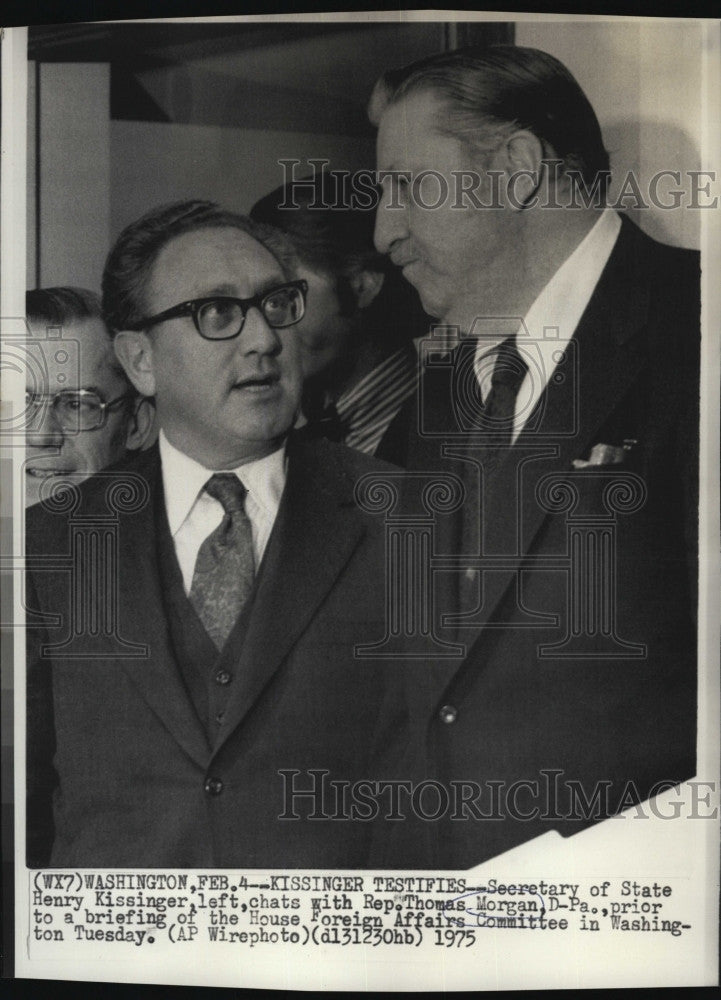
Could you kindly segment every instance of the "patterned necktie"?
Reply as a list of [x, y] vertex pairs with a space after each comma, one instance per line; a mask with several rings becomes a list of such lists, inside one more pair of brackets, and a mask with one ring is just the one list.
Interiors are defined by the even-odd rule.
[[254, 561], [251, 524], [245, 511], [244, 502], [247, 491], [234, 473], [214, 474], [205, 485], [205, 491], [222, 505], [225, 513], [221, 524], [204, 540], [197, 555], [189, 598], [214, 644], [221, 650], [253, 588], [254, 578]]
[[521, 385], [528, 370], [528, 365], [517, 350], [515, 335], [503, 341], [496, 350], [496, 359], [491, 380], [491, 387], [484, 405], [484, 419], [485, 429], [498, 434], [497, 447], [509, 447], [512, 441], [516, 399]]

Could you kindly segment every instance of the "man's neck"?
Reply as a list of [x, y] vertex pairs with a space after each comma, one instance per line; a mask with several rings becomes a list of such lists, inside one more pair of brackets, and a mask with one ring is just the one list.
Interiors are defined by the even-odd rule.
[[524, 317], [534, 302], [562, 265], [580, 244], [599, 219], [601, 212], [591, 209], [549, 209], [537, 208], [528, 212], [523, 229], [522, 238], [509, 251], [507, 259], [499, 260], [494, 273], [480, 276], [481, 287], [474, 289], [467, 303], [461, 303], [456, 315], [451, 314], [443, 321], [459, 326], [464, 332], [469, 333], [481, 303], [484, 316]]
[[170, 429], [161, 426], [162, 432], [167, 440], [175, 449], [205, 468], [210, 471], [216, 472], [237, 469], [249, 463], [262, 459], [281, 448], [286, 435], [272, 440], [253, 442], [243, 442], [236, 451], [227, 450], [219, 451], [213, 451], [203, 444], [181, 438]]

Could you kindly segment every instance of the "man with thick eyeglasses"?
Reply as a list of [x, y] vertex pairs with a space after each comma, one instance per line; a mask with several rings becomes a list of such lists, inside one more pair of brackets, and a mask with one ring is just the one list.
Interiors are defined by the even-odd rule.
[[[181, 202], [157, 209], [124, 230], [108, 258], [103, 279], [103, 306], [118, 357], [138, 393], [155, 399], [159, 442], [107, 475], [84, 482], [74, 496], [62, 491], [29, 512], [28, 525], [28, 857], [31, 865], [167, 867], [360, 867], [368, 864], [370, 823], [351, 821], [338, 788], [381, 775], [376, 754], [387, 750], [403, 709], [393, 695], [395, 672], [377, 660], [356, 659], [354, 647], [384, 635], [384, 567], [384, 526], [355, 506], [354, 486], [363, 475], [387, 467], [344, 446], [291, 436], [300, 401], [301, 374], [294, 326], [304, 315], [306, 284], [287, 271], [284, 237], [207, 202]], [[115, 543], [99, 544], [100, 531], [114, 532]], [[62, 559], [76, 552], [71, 568]]]
[[103, 320], [99, 296], [87, 289], [68, 287], [55, 287], [29, 291], [26, 296], [26, 310], [30, 336], [27, 342], [25, 421], [27, 446], [24, 481], [26, 506], [35, 503], [61, 479], [77, 482], [123, 458], [127, 450], [139, 449], [147, 439], [153, 420], [152, 405], [145, 403], [128, 380], [114, 353], [110, 336]]

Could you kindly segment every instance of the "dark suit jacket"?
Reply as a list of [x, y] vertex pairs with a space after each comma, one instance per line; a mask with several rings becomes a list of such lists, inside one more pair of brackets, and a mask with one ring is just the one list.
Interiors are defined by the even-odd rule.
[[[413, 721], [406, 760], [398, 763], [398, 777], [435, 778], [449, 791], [449, 807], [438, 820], [400, 823], [375, 859], [379, 866], [469, 867], [553, 828], [567, 835], [650, 794], [660, 781], [677, 782], [695, 774], [696, 664], [695, 622], [699, 359], [699, 255], [657, 244], [624, 218], [619, 238], [565, 357], [513, 447], [498, 449], [480, 432], [458, 433], [468, 416], [459, 402], [457, 367], [464, 352], [426, 367], [417, 399], [399, 418], [407, 426], [405, 465], [418, 473], [456, 475], [466, 495], [459, 509], [434, 516], [434, 617], [437, 636], [465, 646], [465, 655], [418, 660], [404, 666]], [[587, 459], [596, 444], [614, 445], [624, 463], [574, 470], [573, 459]], [[452, 457], [453, 449], [477, 460], [475, 465]], [[443, 809], [431, 795], [424, 810]], [[476, 804], [457, 805], [462, 795]]]
[[[387, 467], [344, 447], [324, 442], [290, 443], [288, 478], [279, 513], [260, 571], [252, 607], [222, 664], [232, 675], [224, 720], [214, 736], [195, 711], [173, 650], [157, 562], [156, 523], [163, 489], [157, 447], [80, 485], [75, 496], [49, 510], [38, 504], [27, 512], [26, 537], [29, 562], [28, 711], [28, 826], [30, 863], [56, 866], [291, 867], [360, 867], [368, 863], [368, 823], [331, 820], [335, 798], [287, 798], [285, 792], [312, 787], [311, 768], [346, 782], [372, 776], [374, 752], [403, 721], [385, 664], [354, 657], [354, 645], [382, 632], [384, 616], [383, 571], [383, 527], [355, 505], [352, 490], [360, 475]], [[50, 857], [47, 852], [47, 831], [52, 823], [55, 833]], [[282, 778], [281, 769], [300, 773]]]

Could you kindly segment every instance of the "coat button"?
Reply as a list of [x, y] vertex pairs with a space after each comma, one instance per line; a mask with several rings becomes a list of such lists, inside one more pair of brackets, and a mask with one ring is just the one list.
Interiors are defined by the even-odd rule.
[[223, 782], [217, 778], [211, 777], [205, 780], [204, 790], [207, 794], [215, 796], [219, 795], [223, 789]]
[[440, 709], [439, 716], [441, 721], [447, 724], [451, 724], [456, 721], [458, 714], [457, 709], [451, 705], [445, 705]]
[[215, 679], [216, 683], [222, 686], [228, 685], [232, 679], [232, 675], [228, 671], [224, 670], [219, 670], [215, 675]]
[[225, 712], [221, 711], [220, 711], [216, 714], [215, 719], [216, 723], [220, 725], [223, 721]]

